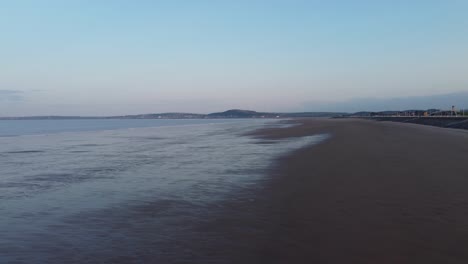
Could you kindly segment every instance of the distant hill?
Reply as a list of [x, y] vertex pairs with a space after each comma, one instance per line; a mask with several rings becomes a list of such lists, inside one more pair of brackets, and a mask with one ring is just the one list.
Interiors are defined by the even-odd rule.
[[253, 111], [249, 110], [232, 109], [223, 112], [213, 113], [207, 115], [208, 118], [273, 118], [278, 117], [280, 116], [276, 113], [266, 113]]
[[306, 117], [326, 117], [341, 116], [347, 113], [323, 112], [302, 112], [292, 113], [270, 112], [259, 112], [248, 110], [232, 109], [223, 112], [213, 113], [206, 116], [209, 118], [283, 118]]
[[329, 117], [346, 115], [348, 113], [320, 112], [308, 112], [290, 113], [268, 112], [258, 112], [250, 110], [232, 109], [226, 111], [207, 114], [185, 113], [180, 113], [176, 112], [170, 113], [157, 113], [147, 114], [131, 115], [117, 116], [95, 117], [67, 116], [41, 116], [19, 117], [0, 117], [0, 120], [48, 120], [52, 119], [56, 120], [65, 119], [201, 119], [214, 118], [212, 119], [221, 118], [283, 118], [306, 117]]

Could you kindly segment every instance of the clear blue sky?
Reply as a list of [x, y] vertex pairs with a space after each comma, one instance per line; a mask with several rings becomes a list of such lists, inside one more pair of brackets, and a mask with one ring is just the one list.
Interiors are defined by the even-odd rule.
[[174, 111], [208, 112], [234, 108], [246, 108], [265, 111], [296, 111], [319, 110], [323, 106], [356, 98], [385, 98], [441, 94], [468, 90], [468, 1], [457, 0], [335, 1], [253, 1], [195, 1], [117, 1], [94, 0], [84, 1], [43, 1], [0, 0], [0, 116], [49, 114], [94, 115], [129, 114]]

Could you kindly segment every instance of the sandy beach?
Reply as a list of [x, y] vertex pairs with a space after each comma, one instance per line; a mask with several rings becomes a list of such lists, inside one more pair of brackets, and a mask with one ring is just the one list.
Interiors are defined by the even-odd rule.
[[325, 133], [331, 137], [321, 144], [302, 149], [280, 159], [277, 165], [271, 169], [271, 179], [255, 201], [238, 210], [250, 213], [239, 216], [245, 226], [264, 223], [263, 235], [252, 235], [247, 231], [234, 237], [245, 241], [244, 255], [239, 254], [232, 260], [253, 263], [468, 263], [468, 133], [464, 131], [408, 124], [367, 121], [355, 119], [306, 119], [293, 121], [301, 124], [295, 127], [256, 131], [253, 136], [274, 139]]

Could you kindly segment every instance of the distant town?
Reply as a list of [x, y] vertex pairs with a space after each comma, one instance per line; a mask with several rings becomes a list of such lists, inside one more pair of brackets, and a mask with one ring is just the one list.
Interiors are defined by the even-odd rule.
[[458, 109], [458, 111], [454, 105], [448, 110], [433, 109], [423, 110], [388, 111], [376, 112], [360, 112], [338, 116], [344, 118], [364, 118], [379, 121], [384, 121], [399, 122], [434, 126], [447, 128], [464, 129], [468, 129], [468, 112], [464, 109]]
[[359, 112], [347, 115], [351, 116], [355, 116], [376, 117], [382, 117], [380, 116], [389, 117], [389, 116], [396, 117], [402, 116], [405, 117], [411, 116], [424, 117], [448, 117], [446, 116], [453, 117], [459, 117], [468, 116], [468, 111], [465, 111], [465, 109], [459, 109], [457, 110], [455, 106], [452, 106], [450, 110], [431, 109], [425, 110], [415, 110], [393, 111], [367, 112], [368, 111]]

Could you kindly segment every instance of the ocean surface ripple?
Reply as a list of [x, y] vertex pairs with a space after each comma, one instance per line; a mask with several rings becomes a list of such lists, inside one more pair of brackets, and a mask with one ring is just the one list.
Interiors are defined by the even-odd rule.
[[[0, 263], [65, 263], [133, 261], [148, 259], [164, 262], [178, 262], [194, 257], [187, 242], [202, 239], [197, 228], [209, 219], [212, 212], [223, 205], [223, 201], [235, 199], [251, 199], [241, 193], [243, 189], [261, 188], [267, 169], [276, 158], [288, 152], [323, 140], [327, 135], [320, 135], [284, 140], [262, 140], [242, 135], [248, 131], [267, 126], [279, 126], [283, 124], [260, 120], [214, 122], [206, 121], [195, 124], [182, 121], [151, 127], [151, 125], [131, 128], [131, 124], [114, 124], [109, 130], [98, 127], [95, 131], [91, 129], [53, 130], [46, 133], [19, 133], [15, 136], [13, 131], [8, 131], [8, 137], [0, 137]], [[223, 238], [205, 234], [204, 243], [216, 243]], [[70, 127], [79, 127], [78, 123]]]

